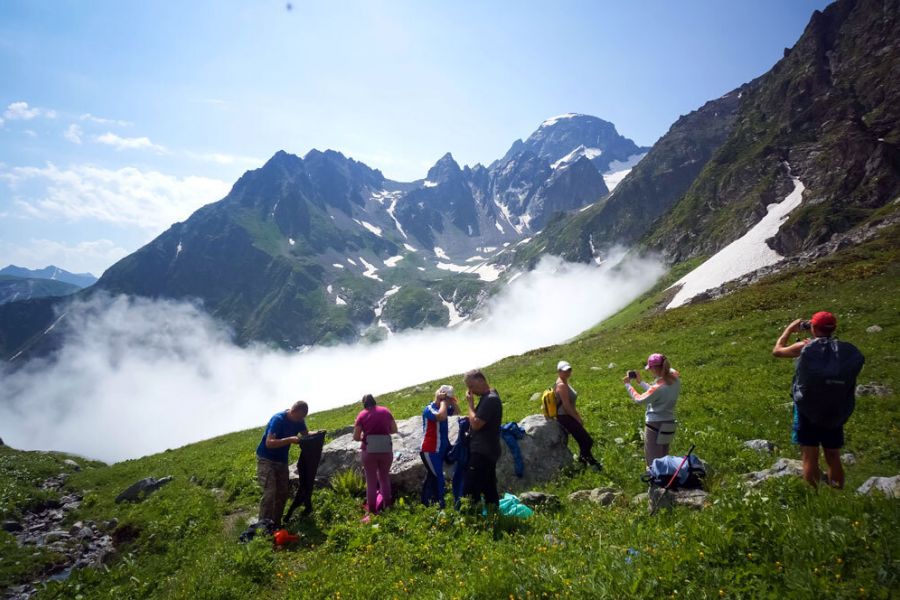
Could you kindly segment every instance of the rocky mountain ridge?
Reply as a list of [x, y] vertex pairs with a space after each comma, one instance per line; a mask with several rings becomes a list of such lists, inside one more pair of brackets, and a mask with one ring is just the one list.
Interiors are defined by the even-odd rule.
[[[206, 206], [108, 269], [96, 284], [77, 298], [122, 294], [202, 302], [206, 310], [233, 329], [238, 343], [261, 341], [285, 348], [383, 337], [403, 329], [428, 325], [451, 325], [467, 317], [486, 296], [502, 271], [488, 264], [489, 258], [542, 226], [555, 212], [576, 210], [608, 193], [603, 173], [585, 156], [550, 165], [587, 144], [609, 151], [611, 161], [627, 152], [642, 151], [603, 120], [580, 114], [561, 120], [559, 125], [545, 122], [524, 146], [489, 166], [460, 167], [449, 152], [440, 158], [421, 181], [391, 182], [379, 171], [333, 150], [313, 150], [301, 157], [279, 151], [260, 168], [243, 174], [223, 200]], [[0, 308], [0, 343], [7, 358], [18, 354], [23, 348], [54, 347], [41, 333], [53, 323], [44, 304]], [[3, 327], [15, 315], [27, 323]], [[64, 314], [58, 306], [50, 314]], [[64, 331], [64, 322], [53, 332]]]

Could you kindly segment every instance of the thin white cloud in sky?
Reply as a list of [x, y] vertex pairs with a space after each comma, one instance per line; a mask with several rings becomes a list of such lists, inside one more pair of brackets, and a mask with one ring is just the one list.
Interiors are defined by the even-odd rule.
[[192, 159], [223, 165], [243, 165], [247, 167], [261, 167], [267, 160], [257, 157], [237, 155], [227, 153], [209, 152], [205, 153], [188, 151], [183, 154]]
[[154, 143], [146, 136], [138, 137], [123, 137], [111, 132], [107, 132], [94, 138], [96, 142], [102, 144], [114, 147], [117, 150], [149, 150], [161, 154], [166, 152], [165, 147]]
[[154, 171], [145, 171], [132, 167], [117, 169], [107, 169], [86, 165], [76, 165], [63, 170], [51, 163], [44, 167], [16, 167], [0, 169], [0, 179], [6, 180], [13, 190], [28, 183], [36, 183], [43, 187], [37, 196], [17, 195], [15, 201], [21, 216], [43, 219], [93, 220], [135, 227], [158, 233], [174, 223], [184, 220], [197, 209], [204, 205], [222, 198], [229, 192], [230, 184], [218, 179], [195, 176], [177, 177]]
[[[255, 347], [243, 349], [232, 344], [224, 327], [192, 304], [144, 299], [106, 298], [69, 308], [59, 327], [70, 331], [56, 362], [36, 361], [17, 371], [5, 373], [0, 392], [0, 437], [15, 448], [64, 450], [113, 461], [140, 456], [233, 431], [263, 425], [272, 414], [301, 398], [308, 399], [314, 412], [355, 402], [365, 393], [378, 394], [487, 365], [503, 357], [565, 341], [618, 310], [654, 283], [664, 270], [657, 262], [635, 261], [621, 270], [591, 265], [564, 263], [555, 257], [544, 257], [535, 271], [521, 275], [492, 300], [485, 319], [465, 326], [400, 333], [381, 343], [315, 348], [301, 355]], [[588, 360], [605, 365], [605, 357], [567, 357], [588, 378]], [[546, 361], [547, 377], [555, 376], [555, 356]], [[534, 381], [534, 392], [543, 388], [548, 381]], [[565, 310], [560, 310], [559, 298], [565, 298]], [[605, 370], [592, 376], [614, 376]]]
[[35, 107], [30, 107], [28, 103], [23, 101], [19, 101], [9, 104], [2, 116], [7, 120], [30, 120], [39, 117], [54, 118], [57, 116], [55, 110]]
[[73, 143], [80, 145], [82, 142], [83, 129], [78, 125], [73, 123], [66, 129], [63, 135], [65, 139], [66, 139]]
[[103, 125], [113, 125], [125, 127], [132, 125], [129, 121], [105, 118], [96, 116], [90, 113], [86, 113], [79, 116], [80, 120]]
[[127, 255], [129, 251], [106, 239], [91, 240], [68, 244], [59, 241], [38, 238], [29, 240], [25, 243], [0, 242], [0, 253], [4, 264], [13, 264], [28, 268], [37, 269], [52, 265], [60, 266], [72, 272], [89, 272], [98, 276], [109, 266]]

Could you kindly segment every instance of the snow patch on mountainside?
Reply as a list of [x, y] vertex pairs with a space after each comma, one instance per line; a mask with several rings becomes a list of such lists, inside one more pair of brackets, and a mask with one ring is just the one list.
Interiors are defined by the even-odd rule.
[[580, 115], [577, 113], [566, 113], [561, 115], [555, 116], [543, 121], [540, 127], [545, 127], [553, 125], [559, 121], [566, 119], [571, 119]]
[[424, 180], [423, 185], [424, 187], [429, 188], [435, 187], [438, 186], [438, 183], [433, 181], [428, 180]]
[[767, 214], [743, 236], [730, 244], [668, 288], [681, 287], [666, 309], [676, 308], [683, 305], [696, 295], [719, 286], [760, 268], [780, 261], [783, 257], [769, 247], [766, 241], [775, 235], [782, 224], [793, 210], [800, 205], [805, 187], [798, 178], [791, 176], [795, 188], [782, 202], [770, 204], [767, 208]]
[[403, 245], [408, 251], [413, 252], [417, 252], [417, 249], [409, 244], [408, 243], [404, 243]]
[[568, 154], [551, 164], [551, 168], [555, 170], [575, 162], [583, 156], [592, 159], [602, 155], [602, 149], [592, 147], [588, 148], [583, 145], [580, 145]]
[[495, 281], [502, 274], [502, 270], [498, 269], [497, 267], [486, 262], [481, 263], [475, 266], [463, 265], [459, 265], [451, 263], [437, 262], [436, 267], [443, 270], [460, 273], [469, 273], [476, 274], [481, 280], [489, 282]]
[[603, 179], [611, 193], [619, 183], [629, 174], [633, 167], [637, 165], [646, 153], [632, 154], [624, 161], [615, 160], [611, 162], [607, 171], [603, 174]]
[[363, 258], [359, 256], [359, 259], [366, 268], [366, 270], [361, 274], [364, 276], [375, 280], [382, 281], [382, 280], [377, 274], [378, 269], [373, 265], [369, 263]]
[[452, 327], [461, 322], [465, 321], [465, 317], [461, 316], [457, 309], [453, 303], [445, 300], [441, 296], [441, 301], [444, 306], [448, 309], [449, 317], [448, 327]]
[[356, 219], [352, 219], [356, 222], [361, 225], [374, 234], [380, 237], [382, 236], [382, 229], [371, 224], [365, 221], [360, 220]]
[[397, 255], [384, 260], [384, 264], [389, 267], [395, 267], [399, 261], [403, 259], [404, 257], [400, 255]]
[[438, 258], [446, 260], [450, 260], [449, 257], [441, 247], [439, 247], [435, 246], [433, 249], [434, 253]]

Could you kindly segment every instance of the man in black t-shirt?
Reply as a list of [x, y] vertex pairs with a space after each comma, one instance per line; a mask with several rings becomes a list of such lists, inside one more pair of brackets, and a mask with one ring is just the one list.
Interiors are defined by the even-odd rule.
[[[500, 429], [502, 417], [502, 403], [497, 391], [490, 388], [484, 374], [478, 370], [473, 370], [466, 373], [464, 381], [468, 391], [466, 397], [468, 405], [468, 416], [471, 428], [470, 439], [470, 453], [465, 485], [466, 495], [471, 497], [476, 504], [481, 498], [483, 493], [485, 505], [497, 507], [499, 503], [496, 474], [496, 464], [501, 454], [500, 437]], [[479, 395], [478, 406], [474, 404], [474, 395]]]

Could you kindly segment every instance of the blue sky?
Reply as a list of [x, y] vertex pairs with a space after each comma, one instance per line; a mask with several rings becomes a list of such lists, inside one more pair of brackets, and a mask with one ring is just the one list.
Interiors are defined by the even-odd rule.
[[590, 113], [613, 122], [622, 134], [649, 146], [681, 115], [767, 71], [800, 36], [812, 12], [828, 2], [808, 0], [591, 2], [293, 2], [289, 11], [284, 1], [146, 2], [3, 1], [0, 5], [0, 172], [0, 266], [10, 263], [36, 268], [52, 263], [70, 270], [99, 272], [209, 201], [220, 199], [244, 170], [256, 167], [280, 148], [302, 155], [312, 148], [339, 150], [399, 180], [418, 179], [447, 150], [462, 164], [488, 163], [502, 155], [516, 138], [526, 137], [547, 117], [566, 112]]

